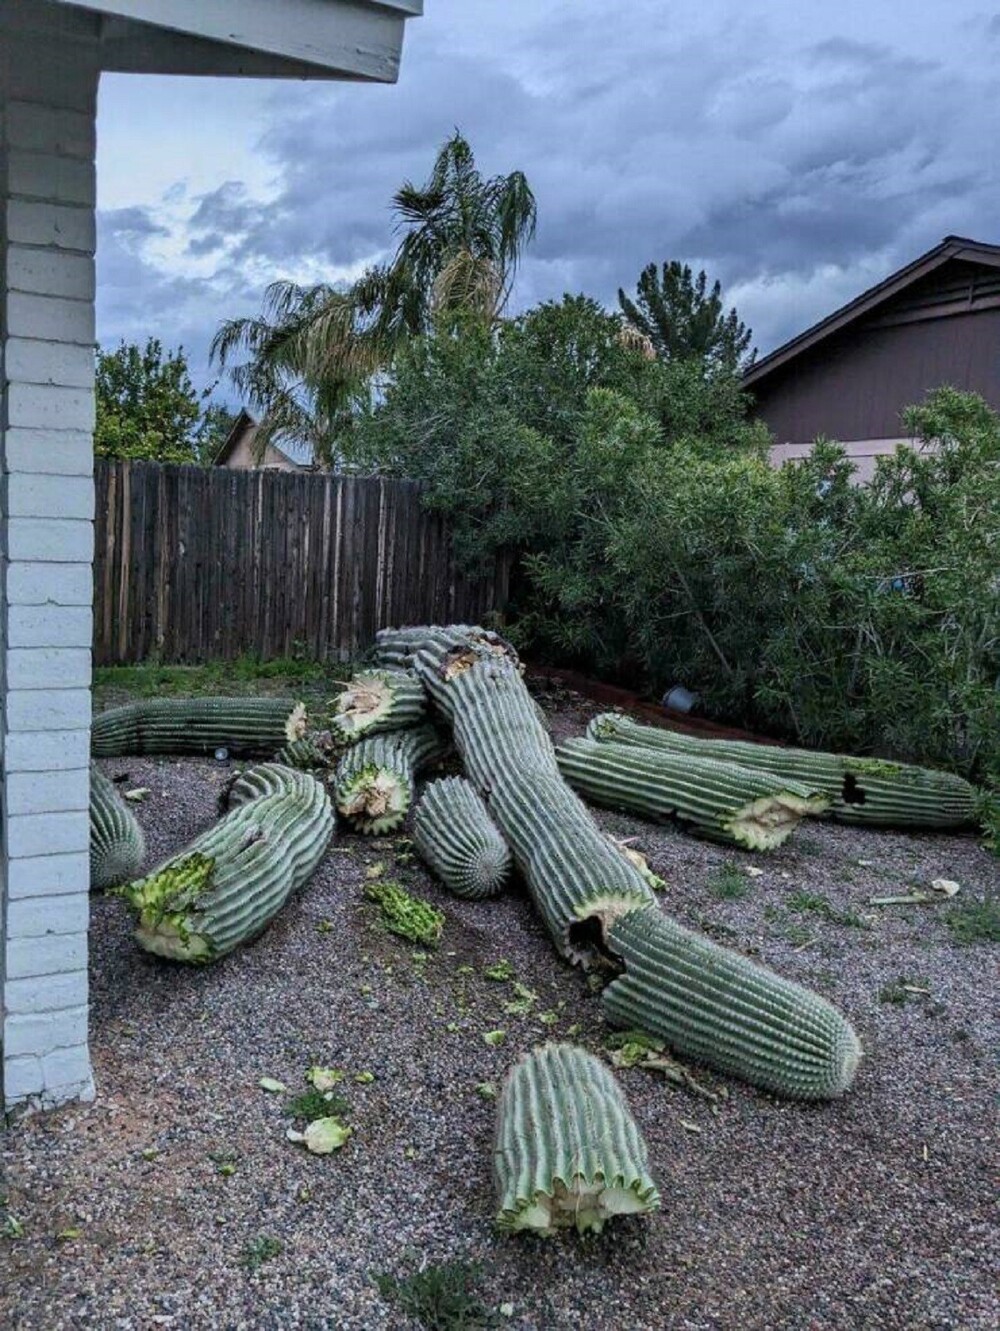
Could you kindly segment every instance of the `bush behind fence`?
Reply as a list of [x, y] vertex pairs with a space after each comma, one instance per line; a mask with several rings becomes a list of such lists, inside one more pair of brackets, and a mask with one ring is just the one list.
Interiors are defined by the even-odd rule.
[[94, 660], [97, 665], [129, 664], [152, 659], [173, 662], [225, 661], [253, 651], [264, 657], [301, 654], [319, 659], [346, 660], [368, 646], [379, 627], [410, 622], [481, 621], [504, 607], [509, 571], [502, 561], [485, 577], [467, 577], [456, 566], [445, 521], [422, 506], [420, 483], [405, 480], [174, 466], [96, 459]]

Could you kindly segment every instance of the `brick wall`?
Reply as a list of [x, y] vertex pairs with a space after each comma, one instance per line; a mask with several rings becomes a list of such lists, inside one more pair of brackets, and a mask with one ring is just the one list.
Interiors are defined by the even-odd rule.
[[98, 74], [94, 21], [86, 16], [40, 19], [38, 7], [0, 2], [0, 238], [3, 242], [0, 318], [2, 413], [0, 417], [0, 742], [2, 746], [0, 880], [0, 1018], [2, 1022], [2, 1098], [7, 1107], [27, 1102], [49, 1105], [92, 1093], [87, 1034], [88, 821], [93, 522], [92, 433], [93, 419], [95, 115]]

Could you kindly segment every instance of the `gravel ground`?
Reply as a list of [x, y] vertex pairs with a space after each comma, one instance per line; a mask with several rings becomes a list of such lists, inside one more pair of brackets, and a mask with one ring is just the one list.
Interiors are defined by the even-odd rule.
[[[535, 1331], [683, 1328], [924, 1329], [995, 1327], [998, 1233], [991, 1165], [995, 1165], [996, 948], [954, 944], [939, 905], [871, 908], [867, 898], [943, 877], [958, 880], [965, 898], [993, 887], [996, 866], [971, 836], [909, 836], [811, 823], [772, 857], [757, 860], [618, 815], [598, 815], [613, 834], [634, 837], [666, 880], [665, 909], [826, 994], [852, 1017], [867, 1053], [854, 1091], [837, 1104], [794, 1106], [693, 1068], [701, 1084], [723, 1095], [717, 1104], [638, 1069], [620, 1074], [632, 1108], [647, 1138], [664, 1208], [649, 1220], [621, 1220], [598, 1238], [544, 1241], [495, 1235], [490, 1161], [494, 1108], [475, 1087], [500, 1080], [513, 1057], [547, 1037], [571, 1034], [598, 1050], [608, 1031], [584, 979], [559, 962], [523, 894], [484, 904], [450, 900], [410, 856], [408, 844], [338, 836], [314, 880], [255, 944], [204, 970], [163, 964], [136, 949], [121, 902], [94, 899], [91, 962], [96, 1103], [25, 1120], [0, 1139], [8, 1212], [24, 1226], [21, 1238], [0, 1240], [0, 1326], [14, 1328], [409, 1328], [412, 1324], [376, 1292], [371, 1273], [405, 1270], [408, 1262], [479, 1261], [481, 1296], [507, 1326]], [[171, 851], [210, 821], [226, 770], [213, 762], [124, 759], [101, 764], [153, 793], [137, 809], [155, 858]], [[336, 1157], [311, 1157], [286, 1140], [285, 1097], [262, 1091], [260, 1076], [279, 1078], [296, 1092], [313, 1062], [374, 1074], [372, 1082], [345, 1081], [355, 1135]], [[375, 863], [448, 913], [442, 946], [428, 961], [382, 930], [361, 888]], [[483, 978], [483, 967], [504, 957], [539, 998], [530, 1017], [504, 1013], [510, 987]], [[581, 731], [589, 705], [546, 697], [558, 735]], [[252, 1270], [246, 1254], [265, 1238], [281, 1250]], [[491, 1048], [481, 1035], [505, 1027], [506, 1043]], [[719, 872], [760, 863], [761, 878]], [[802, 906], [800, 893], [826, 897], [829, 908]]]

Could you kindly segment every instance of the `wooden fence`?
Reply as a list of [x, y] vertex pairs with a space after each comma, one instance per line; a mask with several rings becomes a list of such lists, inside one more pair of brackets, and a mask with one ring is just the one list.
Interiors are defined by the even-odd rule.
[[96, 459], [95, 601], [94, 664], [127, 664], [155, 658], [167, 662], [198, 662], [255, 652], [264, 657], [299, 654], [322, 659], [347, 659], [370, 645], [378, 627], [421, 622], [478, 622], [503, 607], [507, 594], [508, 568], [498, 567], [487, 577], [468, 578], [455, 566], [445, 522], [422, 507], [419, 482], [121, 462]]

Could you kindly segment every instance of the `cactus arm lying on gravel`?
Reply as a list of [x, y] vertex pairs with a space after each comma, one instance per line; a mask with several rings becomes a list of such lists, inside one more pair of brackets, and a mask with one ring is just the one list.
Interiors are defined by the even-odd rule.
[[602, 1006], [609, 1021], [620, 1027], [641, 1029], [663, 1039], [675, 1051], [789, 1098], [824, 1099], [839, 1095], [851, 1085], [861, 1057], [861, 1047], [851, 1025], [826, 999], [685, 928], [655, 908], [631, 914], [613, 924], [606, 944], [625, 969], [602, 993]]
[[111, 709], [94, 717], [90, 746], [94, 757], [171, 753], [210, 755], [221, 747], [236, 755], [271, 755], [282, 745], [301, 738], [305, 734], [306, 718], [304, 705], [288, 698], [154, 698]]
[[337, 742], [353, 744], [364, 736], [414, 726], [425, 718], [427, 699], [422, 685], [410, 672], [392, 669], [374, 669], [354, 675], [337, 700], [330, 722], [331, 734]]
[[613, 1075], [603, 1063], [583, 1049], [565, 1044], [547, 1044], [532, 1051], [509, 1071], [498, 1102], [494, 1162], [499, 1202], [498, 1227], [509, 1230], [527, 1230], [546, 1236], [572, 1226], [580, 1232], [599, 1232], [607, 1220], [617, 1215], [650, 1212], [659, 1206], [660, 1196], [649, 1172], [646, 1145]]
[[823, 792], [830, 801], [827, 816], [839, 822], [889, 827], [958, 828], [975, 822], [975, 792], [973, 786], [958, 775], [903, 763], [745, 742], [702, 738], [644, 725], [618, 713], [606, 713], [591, 720], [586, 735], [597, 741], [645, 748], [693, 758], [710, 758], [735, 763], [787, 777]]
[[89, 851], [90, 867], [90, 886], [92, 890], [102, 890], [132, 879], [140, 869], [145, 855], [144, 835], [134, 815], [121, 798], [113, 783], [95, 766], [91, 764], [89, 809], [90, 829]]
[[673, 818], [698, 835], [755, 850], [770, 850], [782, 844], [804, 816], [821, 813], [829, 805], [825, 796], [786, 777], [700, 757], [575, 737], [562, 744], [556, 752], [561, 772], [577, 791], [595, 803], [657, 819]]
[[301, 784], [261, 797], [249, 799], [143, 878], [116, 890], [137, 912], [136, 939], [144, 949], [168, 958], [189, 961], [212, 961], [259, 934], [297, 888], [306, 882], [321, 861], [335, 825], [328, 797], [321, 784], [307, 775], [286, 769]]
[[366, 834], [383, 835], [402, 824], [412, 801], [418, 772], [445, 756], [448, 746], [433, 725], [427, 724], [410, 729], [374, 735], [364, 739], [348, 750], [340, 760], [335, 777], [335, 795], [338, 812], [350, 822], [354, 830]]
[[511, 868], [511, 852], [474, 788], [463, 778], [451, 777], [428, 784], [416, 807], [413, 828], [414, 846], [431, 870], [455, 896], [472, 900], [484, 899], [499, 894], [509, 876]]

